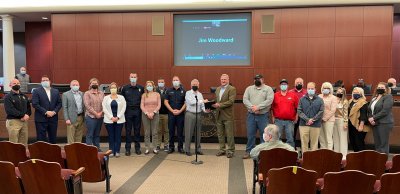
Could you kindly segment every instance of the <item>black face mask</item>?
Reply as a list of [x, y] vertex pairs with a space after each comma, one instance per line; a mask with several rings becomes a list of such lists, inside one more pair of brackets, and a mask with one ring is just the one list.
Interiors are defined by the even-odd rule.
[[12, 85], [12, 89], [15, 91], [18, 91], [20, 89], [20, 85], [15, 85], [13, 87]]
[[192, 86], [192, 90], [195, 91], [199, 90], [198, 89], [198, 86]]
[[91, 88], [94, 89], [98, 89], [98, 85], [91, 85]]
[[384, 94], [385, 93], [385, 89], [378, 89], [376, 90], [377, 94]]
[[335, 95], [339, 98], [342, 98], [343, 96], [343, 94], [337, 94]]
[[298, 84], [295, 86], [297, 90], [301, 90], [303, 87], [303, 85], [302, 84]]
[[388, 87], [393, 87], [393, 83], [389, 82], [388, 85]]
[[261, 81], [258, 79], [254, 81], [255, 86], [259, 87], [260, 85], [261, 87]]

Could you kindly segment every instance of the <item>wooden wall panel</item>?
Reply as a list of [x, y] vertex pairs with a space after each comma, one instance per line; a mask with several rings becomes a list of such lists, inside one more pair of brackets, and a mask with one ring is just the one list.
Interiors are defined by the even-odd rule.
[[53, 83], [62, 84], [69, 84], [71, 80], [77, 79], [77, 69], [58, 69], [53, 71], [53, 78], [49, 80]]
[[380, 37], [364, 37], [363, 40], [363, 65], [367, 67], [387, 67], [391, 66], [390, 61], [391, 63], [391, 51], [390, 53], [392, 42], [390, 41], [391, 37], [392, 36], [384, 36]]
[[333, 72], [335, 81], [336, 80], [343, 80], [347, 93], [349, 93], [352, 87], [352, 84], [357, 83], [358, 79], [363, 78], [364, 78], [364, 76], [361, 70], [361, 68], [357, 67], [341, 67], [339, 68], [334, 68], [334, 72]]
[[281, 37], [307, 37], [308, 28], [304, 26], [308, 26], [308, 21], [309, 9], [307, 8], [297, 8], [293, 9], [284, 9], [282, 10], [281, 31]]
[[76, 14], [76, 40], [99, 40], [99, 14]]
[[393, 77], [397, 80], [399, 80], [396, 82], [400, 82], [400, 38], [400, 15], [399, 15], [394, 16], [394, 17], [392, 41], [392, 66], [391, 77]]
[[100, 60], [99, 53], [99, 41], [77, 41], [76, 44], [76, 49], [77, 51], [76, 56], [76, 60], [77, 68], [82, 69], [97, 69], [100, 67], [99, 64], [99, 58]]
[[335, 17], [336, 24], [335, 35], [338, 36], [362, 36], [363, 34], [364, 22], [363, 18], [364, 16], [364, 8], [362, 7], [337, 7], [336, 10], [336, 19]]
[[334, 39], [332, 38], [309, 38], [308, 40], [307, 61], [307, 67], [333, 67], [334, 57]]
[[147, 41], [147, 45], [146, 58], [147, 65], [146, 68], [151, 70], [156, 69], [166, 69], [164, 70], [170, 69], [171, 65], [172, 57], [171, 53], [173, 52], [172, 49], [172, 43], [169, 39], [164, 41]]
[[358, 67], [362, 66], [363, 62], [363, 41], [362, 37], [336, 37], [335, 40], [335, 53], [334, 51], [335, 56], [334, 59], [335, 67]]
[[254, 44], [254, 64], [255, 68], [268, 68], [277, 67], [281, 66], [281, 60], [280, 56], [281, 52], [281, 39], [266, 39], [262, 41], [255, 41]]
[[147, 60], [147, 46], [146, 41], [142, 40], [144, 41], [123, 41], [123, 59], [124, 69], [146, 69]]
[[53, 39], [58, 41], [59, 40], [75, 40], [76, 38], [76, 30], [75, 32], [76, 19], [75, 14], [53, 14], [52, 17], [52, 21], [51, 23], [52, 25]]
[[371, 91], [374, 91], [376, 84], [380, 82], [387, 82], [388, 79], [390, 75], [390, 68], [371, 68], [367, 67], [362, 69], [362, 74], [365, 81], [366, 79], [366, 82], [372, 84], [373, 86], [373, 90]]
[[76, 42], [74, 41], [55, 41], [53, 42], [54, 52], [54, 69], [72, 69], [76, 68], [76, 55], [77, 57]]
[[364, 36], [391, 36], [392, 32], [393, 18], [393, 7], [391, 6], [374, 6], [368, 7], [368, 6], [364, 8]]
[[123, 46], [122, 41], [101, 41], [100, 44], [100, 69], [119, 69], [124, 66], [123, 65], [123, 57], [122, 59], [123, 53]]
[[307, 38], [285, 38], [281, 39], [281, 55], [280, 55], [282, 67], [306, 67], [307, 63]]
[[[296, 78], [300, 77], [303, 78], [304, 82], [307, 83], [307, 79], [306, 81], [307, 75], [307, 69], [305, 68], [299, 68], [281, 67], [280, 70], [279, 74], [281, 79], [287, 79], [288, 81], [289, 88], [293, 88], [295, 85], [294, 83]], [[277, 85], [279, 83], [274, 83], [274, 85]]]
[[183, 67], [181, 68], [173, 67], [172, 70], [170, 78], [171, 76], [171, 80], [173, 76], [178, 76], [180, 79], [181, 85], [182, 83], [185, 89], [189, 89], [190, 88], [190, 84], [191, 80], [198, 77], [198, 69], [190, 67]]
[[308, 26], [308, 37], [330, 37], [334, 36], [335, 32], [335, 10], [334, 6], [329, 8], [317, 8], [309, 9]]
[[336, 81], [336, 79], [333, 74], [332, 71], [333, 73], [334, 68], [308, 68], [307, 77], [308, 82], [315, 82], [317, 86], [316, 87], [319, 94], [320, 92], [320, 88], [323, 82], [330, 82], [332, 83]]
[[139, 13], [124, 13], [123, 16], [123, 39], [126, 40], [146, 40], [146, 20], [147, 14]]
[[122, 13], [112, 13], [108, 14], [99, 14], [99, 34], [100, 40], [122, 40], [123, 38], [122, 17]]

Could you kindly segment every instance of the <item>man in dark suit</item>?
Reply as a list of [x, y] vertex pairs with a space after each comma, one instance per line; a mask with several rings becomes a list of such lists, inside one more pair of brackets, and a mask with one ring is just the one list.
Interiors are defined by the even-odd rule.
[[35, 109], [35, 123], [37, 135], [37, 141], [44, 141], [55, 144], [56, 142], [57, 131], [58, 119], [58, 113], [61, 108], [62, 104], [60, 96], [58, 90], [50, 87], [50, 81], [48, 76], [43, 75], [41, 79], [41, 83], [42, 87], [35, 89], [32, 94], [32, 104]]

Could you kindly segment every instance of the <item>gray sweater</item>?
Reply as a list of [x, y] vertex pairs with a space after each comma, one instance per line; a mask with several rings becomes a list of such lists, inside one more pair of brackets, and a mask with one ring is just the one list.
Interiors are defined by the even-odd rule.
[[324, 104], [323, 100], [319, 97], [315, 95], [312, 99], [307, 95], [305, 95], [300, 99], [298, 107], [298, 114], [300, 118], [300, 126], [306, 126], [307, 121], [313, 118], [314, 122], [310, 127], [321, 127], [321, 123], [324, 110]]
[[254, 85], [247, 87], [243, 96], [243, 102], [249, 112], [253, 113], [251, 109], [252, 106], [254, 105], [258, 107], [260, 111], [260, 114], [264, 114], [268, 112], [269, 112], [272, 103], [274, 98], [274, 93], [271, 87], [268, 86], [264, 84], [259, 88], [258, 88]]

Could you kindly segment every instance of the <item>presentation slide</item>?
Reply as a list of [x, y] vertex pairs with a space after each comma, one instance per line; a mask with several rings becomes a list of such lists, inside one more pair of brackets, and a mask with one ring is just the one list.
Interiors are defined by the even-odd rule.
[[174, 15], [174, 62], [176, 66], [246, 66], [250, 65], [251, 51], [251, 13], [235, 13], [233, 14], [207, 14], [185, 15]]

